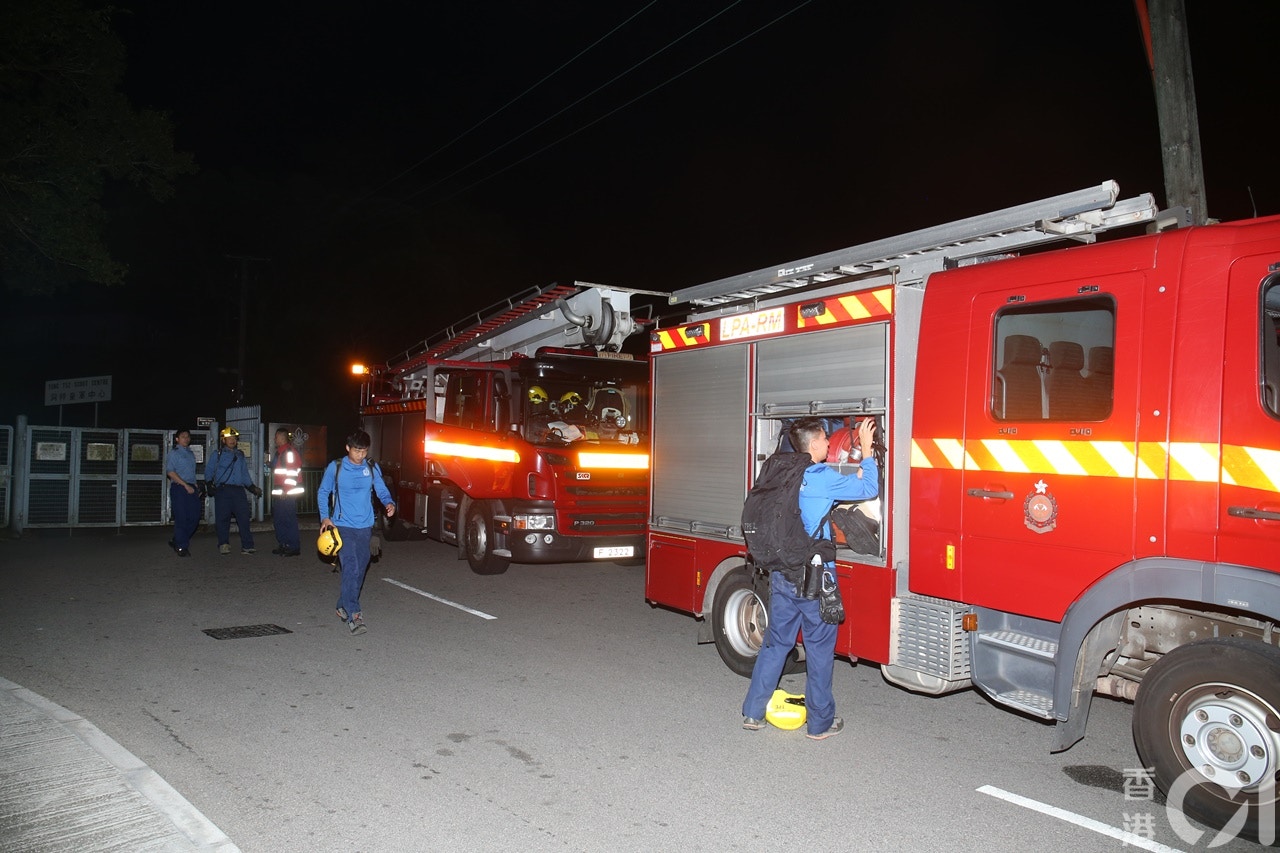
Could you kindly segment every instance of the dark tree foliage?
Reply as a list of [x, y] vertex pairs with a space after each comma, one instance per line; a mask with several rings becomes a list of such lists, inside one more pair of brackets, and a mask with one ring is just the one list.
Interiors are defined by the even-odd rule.
[[119, 88], [125, 69], [125, 48], [110, 28], [112, 8], [93, 10], [73, 0], [10, 0], [0, 5], [0, 281], [7, 290], [48, 294], [76, 280], [112, 285], [122, 283], [128, 266], [111, 253], [104, 233], [111, 214], [103, 199], [115, 182], [128, 182], [160, 201], [170, 197], [175, 177], [196, 168], [190, 154], [175, 152], [170, 120], [159, 112], [135, 109]]

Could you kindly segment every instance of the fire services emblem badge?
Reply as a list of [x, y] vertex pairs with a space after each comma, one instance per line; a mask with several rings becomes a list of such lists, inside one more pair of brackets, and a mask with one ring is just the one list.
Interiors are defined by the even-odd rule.
[[1027, 528], [1036, 533], [1046, 533], [1056, 528], [1058, 505], [1056, 499], [1048, 493], [1048, 486], [1042, 479], [1035, 484], [1034, 491], [1027, 496], [1024, 502], [1024, 521]]

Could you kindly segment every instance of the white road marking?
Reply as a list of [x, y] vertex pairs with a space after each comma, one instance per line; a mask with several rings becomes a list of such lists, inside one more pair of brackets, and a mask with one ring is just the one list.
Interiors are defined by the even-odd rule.
[[383, 580], [389, 583], [409, 591], [487, 620], [492, 620], [497, 618], [496, 616], [482, 612], [424, 591], [408, 585], [391, 578], [384, 577]]
[[1120, 840], [1125, 844], [1155, 853], [1183, 853], [1183, 851], [1109, 825], [1054, 806], [1049, 805], [988, 785], [975, 789], [980, 792], [1070, 823], [1095, 832]]

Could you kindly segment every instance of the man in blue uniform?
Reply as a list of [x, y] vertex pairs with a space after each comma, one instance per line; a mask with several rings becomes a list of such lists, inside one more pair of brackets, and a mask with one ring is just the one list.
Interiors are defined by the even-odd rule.
[[[841, 732], [844, 720], [836, 716], [832, 686], [836, 626], [821, 620], [819, 601], [802, 597], [779, 570], [770, 573], [769, 619], [765, 640], [754, 666], [751, 682], [743, 704], [743, 728], [751, 731], [762, 729], [768, 701], [777, 687], [787, 655], [795, 644], [799, 629], [803, 629], [807, 677], [806, 684], [807, 738], [821, 740]], [[830, 442], [822, 422], [815, 418], [802, 418], [793, 423], [788, 434], [796, 451], [809, 454], [814, 463], [806, 470], [799, 497], [802, 523], [811, 537], [835, 502], [865, 500], [878, 496], [878, 469], [872, 453], [875, 426], [870, 418], [862, 420], [857, 433], [862, 456], [859, 471], [843, 476], [826, 464]]]
[[215, 526], [220, 554], [227, 555], [232, 552], [229, 543], [231, 518], [235, 517], [240, 538], [242, 554], [250, 555], [255, 553], [249, 505], [245, 490], [250, 490], [256, 495], [261, 495], [261, 489], [252, 482], [244, 454], [238, 448], [238, 431], [231, 426], [220, 430], [221, 444], [213, 458], [207, 461], [205, 475], [206, 482], [215, 501]]
[[200, 501], [196, 488], [197, 461], [190, 448], [191, 436], [189, 430], [182, 428], [176, 433], [174, 446], [167, 457], [165, 471], [167, 478], [171, 481], [170, 498], [174, 522], [174, 536], [168, 543], [180, 557], [190, 557], [189, 547], [191, 538], [199, 525]]

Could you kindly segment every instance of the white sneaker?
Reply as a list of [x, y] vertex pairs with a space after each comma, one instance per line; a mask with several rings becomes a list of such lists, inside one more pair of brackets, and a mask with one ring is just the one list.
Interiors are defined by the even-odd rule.
[[811, 733], [806, 735], [807, 739], [819, 740], [826, 739], [838, 734], [842, 731], [844, 724], [842, 717], [836, 716], [833, 720], [832, 725], [826, 731], [816, 734]]

